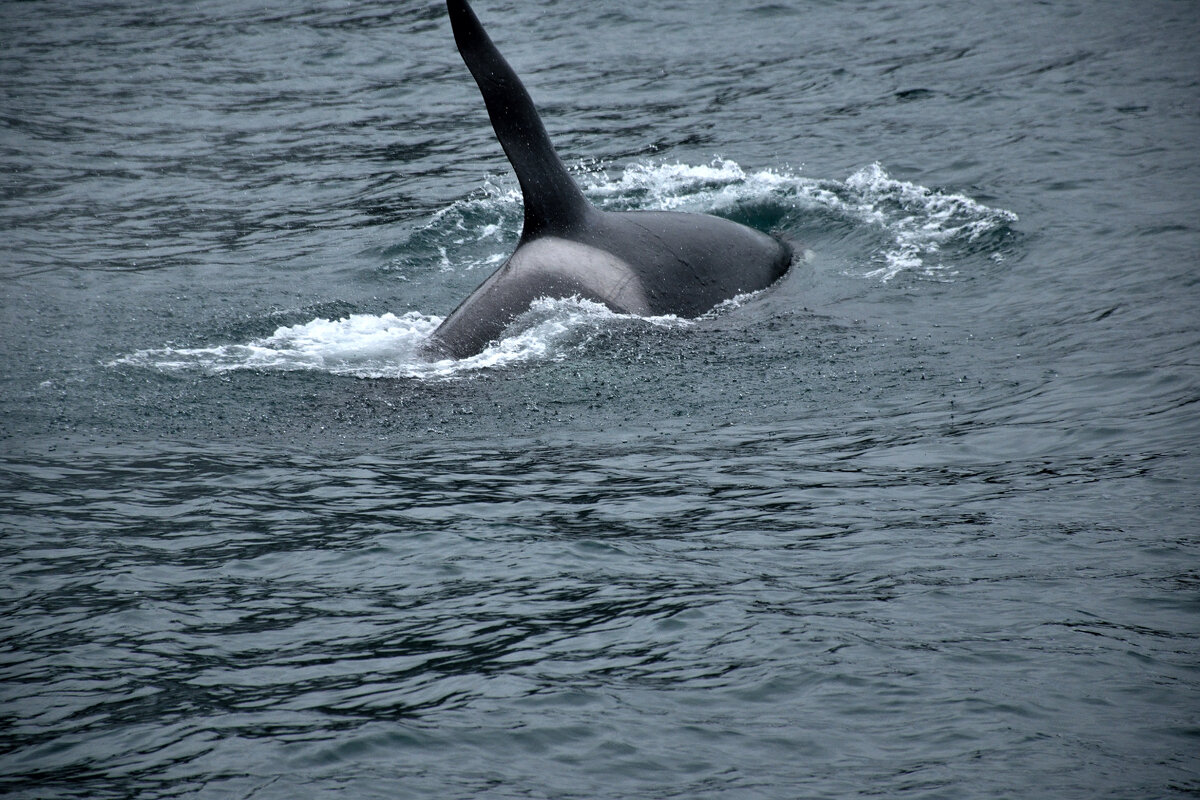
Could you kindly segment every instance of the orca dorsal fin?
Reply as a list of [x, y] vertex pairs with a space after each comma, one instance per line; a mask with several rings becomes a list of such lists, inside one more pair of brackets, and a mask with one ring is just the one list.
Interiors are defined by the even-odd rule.
[[581, 223], [591, 208], [555, 151], [534, 104], [519, 78], [493, 44], [466, 0], [446, 0], [457, 47], [483, 95], [494, 131], [516, 173], [523, 195], [525, 217], [522, 238], [527, 239], [542, 233], [565, 232]]

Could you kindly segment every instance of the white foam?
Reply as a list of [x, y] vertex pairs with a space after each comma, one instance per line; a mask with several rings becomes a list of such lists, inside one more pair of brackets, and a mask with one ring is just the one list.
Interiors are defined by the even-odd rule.
[[749, 200], [770, 198], [778, 194], [780, 188], [793, 178], [768, 169], [748, 174], [734, 161], [718, 157], [706, 165], [633, 163], [627, 166], [619, 178], [611, 180], [606, 172], [597, 172], [583, 178], [585, 193], [603, 205], [620, 206], [622, 201], [635, 200], [638, 209], [719, 211]]
[[270, 336], [241, 344], [228, 344], [197, 348], [160, 348], [141, 350], [110, 362], [109, 366], [127, 365], [171, 372], [190, 371], [217, 374], [240, 370], [257, 371], [315, 371], [365, 378], [448, 378], [529, 361], [564, 358], [613, 320], [635, 320], [655, 326], [679, 326], [693, 323], [670, 316], [642, 318], [613, 312], [600, 304], [578, 298], [538, 300], [510, 327], [508, 335], [475, 356], [460, 360], [427, 361], [419, 351], [442, 320], [413, 311], [402, 316], [357, 314], [335, 321], [319, 318], [307, 323], [279, 328]]
[[881, 265], [862, 271], [861, 276], [887, 282], [905, 270], [938, 279], [947, 279], [956, 274], [956, 267], [942, 263], [939, 253], [947, 242], [974, 242], [982, 236], [1018, 221], [1017, 215], [1007, 210], [991, 208], [960, 194], [947, 193], [892, 178], [878, 162], [855, 172], [844, 181], [808, 179], [792, 172], [767, 169], [748, 173], [732, 160], [718, 158], [708, 165], [664, 164], [631, 164], [614, 180], [604, 171], [593, 173], [585, 185], [587, 193], [603, 205], [615, 206], [632, 197], [640, 208], [722, 212], [743, 205], [769, 203], [783, 207], [818, 208], [880, 230], [887, 242], [867, 259]]
[[[857, 276], [887, 282], [904, 272], [938, 280], [951, 280], [959, 267], [944, 260], [943, 251], [948, 245], [969, 243], [1018, 221], [1012, 212], [983, 205], [964, 195], [944, 192], [893, 178], [877, 163], [858, 170], [842, 181], [806, 178], [787, 168], [747, 171], [733, 160], [718, 157], [706, 164], [634, 162], [611, 174], [604, 165], [586, 164], [574, 170], [586, 194], [601, 207], [613, 210], [641, 209], [676, 210], [735, 214], [747, 207], [771, 207], [780, 215], [817, 209], [879, 232], [881, 242], [877, 249], [863, 254], [864, 268], [856, 272]], [[409, 242], [417, 256], [431, 241], [442, 270], [489, 268], [505, 258], [508, 252], [479, 255], [477, 249], [513, 239], [520, 226], [522, 199], [514, 178], [488, 178], [476, 193], [435, 213]]]
[[381, 315], [354, 314], [336, 321], [319, 318], [307, 323], [278, 328], [271, 336], [240, 344], [228, 344], [198, 348], [161, 348], [141, 350], [111, 363], [149, 367], [169, 371], [198, 370], [210, 373], [221, 373], [236, 370], [284, 371], [311, 370], [362, 376], [386, 374], [399, 364], [415, 359], [418, 347], [440, 323], [441, 319], [411, 312], [399, 317], [389, 313]]
[[[879, 231], [883, 245], [864, 259], [872, 265], [859, 276], [886, 282], [906, 271], [942, 280], [952, 279], [957, 268], [940, 261], [941, 248], [948, 243], [968, 243], [1018, 220], [1013, 212], [990, 208], [962, 195], [945, 193], [890, 177], [878, 163], [859, 170], [843, 181], [807, 179], [789, 171], [764, 170], [748, 173], [732, 160], [718, 158], [704, 165], [634, 163], [613, 180], [602, 167], [594, 167], [580, 176], [586, 193], [603, 208], [624, 207], [717, 211], [749, 205], [775, 206], [778, 211], [822, 210]], [[477, 355], [463, 360], [425, 361], [418, 353], [442, 319], [412, 311], [401, 316], [356, 314], [339, 320], [316, 319], [304, 324], [278, 328], [271, 336], [242, 343], [199, 348], [160, 348], [143, 350], [110, 362], [169, 371], [194, 370], [215, 374], [237, 370], [282, 371], [309, 370], [368, 378], [441, 378], [463, 376], [527, 361], [564, 358], [604, 326], [629, 316], [613, 313], [601, 305], [576, 298], [538, 301], [509, 329], [506, 337]], [[473, 196], [440, 210], [405, 246], [419, 262], [448, 271], [494, 266], [508, 256], [508, 248], [494, 249], [519, 222], [522, 198], [514, 181], [488, 182]], [[750, 296], [736, 296], [705, 316], [718, 315], [745, 302]], [[674, 326], [692, 323], [672, 317], [643, 319], [644, 324]]]
[[955, 241], [974, 242], [984, 235], [1018, 221], [1017, 215], [1010, 211], [988, 207], [960, 194], [949, 194], [893, 178], [877, 163], [853, 173], [846, 181], [847, 198], [834, 204], [866, 222], [881, 226], [891, 235], [892, 245], [881, 253], [884, 266], [864, 272], [864, 277], [877, 277], [886, 282], [906, 270], [918, 271], [928, 277], [951, 277], [958, 272], [954, 267], [935, 260], [944, 244]]

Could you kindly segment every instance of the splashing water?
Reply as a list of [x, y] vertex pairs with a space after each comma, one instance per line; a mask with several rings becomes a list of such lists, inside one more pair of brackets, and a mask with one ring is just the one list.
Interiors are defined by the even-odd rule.
[[196, 348], [161, 348], [141, 350], [113, 361], [112, 365], [148, 366], [167, 371], [199, 370], [214, 374], [237, 370], [292, 371], [301, 370], [318, 370], [332, 373], [365, 376], [385, 373], [395, 364], [414, 360], [420, 343], [427, 339], [442, 320], [415, 312], [410, 312], [400, 317], [387, 313], [380, 315], [353, 314], [335, 321], [319, 318], [303, 324], [280, 327], [270, 336], [245, 343]]
[[[718, 158], [708, 165], [664, 164], [632, 164], [614, 179], [600, 165], [579, 175], [586, 194], [602, 208], [616, 211], [630, 208], [733, 213], [749, 205], [768, 206], [789, 211], [820, 211], [878, 231], [882, 246], [866, 260], [873, 265], [858, 276], [887, 282], [906, 271], [941, 280], [952, 280], [957, 268], [938, 259], [947, 245], [966, 245], [1008, 228], [1018, 217], [1010, 211], [990, 208], [961, 195], [949, 194], [891, 178], [878, 163], [859, 170], [843, 182], [811, 179], [769, 169], [747, 173], [734, 161]], [[421, 357], [420, 348], [443, 320], [413, 311], [400, 316], [355, 314], [335, 321], [324, 319], [277, 329], [271, 336], [246, 343], [197, 348], [162, 348], [142, 350], [110, 362], [173, 371], [194, 369], [216, 374], [233, 370], [295, 371], [308, 369], [366, 378], [387, 377], [441, 378], [461, 376], [531, 360], [560, 359], [605, 324], [631, 316], [613, 313], [602, 305], [577, 299], [539, 300], [509, 330], [507, 337], [468, 359], [430, 362]], [[454, 203], [440, 211], [398, 248], [400, 261], [427, 270], [432, 263], [442, 271], [496, 267], [511, 246], [504, 232], [520, 227], [521, 195], [516, 187], [488, 180], [476, 195]], [[645, 321], [655, 325], [689, 324], [674, 317], [657, 317]], [[737, 307], [746, 298], [737, 298], [711, 313]], [[464, 254], [470, 244], [482, 245], [483, 254]]]
[[[943, 249], [952, 245], [969, 245], [1004, 232], [1019, 219], [1012, 211], [991, 208], [960, 194], [949, 193], [892, 178], [879, 163], [862, 168], [843, 181], [806, 178], [785, 169], [747, 172], [733, 160], [718, 157], [706, 165], [636, 163], [629, 165], [614, 179], [602, 165], [588, 165], [577, 174], [586, 195], [604, 210], [662, 210], [704, 212], [731, 215], [748, 206], [768, 206], [781, 211], [820, 211], [879, 232], [880, 244], [875, 251], [864, 254], [866, 262], [873, 265], [857, 276], [886, 282], [905, 272], [947, 281], [958, 273], [952, 257], [943, 261]], [[522, 197], [515, 185], [488, 180], [475, 197], [455, 203], [438, 214], [405, 245], [418, 246], [432, 238], [449, 245], [487, 238], [499, 239], [498, 226], [520, 227]], [[495, 265], [496, 259], [468, 259], [466, 268]], [[454, 268], [444, 259], [443, 269]]]
[[885, 283], [906, 270], [917, 271], [928, 277], [951, 277], [957, 273], [953, 266], [940, 262], [930, 263], [926, 260], [937, 257], [943, 245], [951, 243], [972, 243], [991, 233], [1002, 231], [1019, 219], [1015, 213], [1001, 209], [992, 209], [962, 195], [944, 193], [893, 178], [877, 163], [856, 172], [840, 185], [820, 180], [804, 187], [807, 196], [815, 202], [886, 231], [891, 243], [873, 258], [883, 261], [883, 266], [866, 271], [862, 277], [882, 279]]
[[584, 346], [599, 329], [620, 319], [663, 327], [685, 326], [693, 323], [670, 315], [644, 318], [612, 312], [601, 304], [578, 298], [554, 299], [538, 299], [510, 328], [509, 335], [474, 356], [460, 360], [447, 359], [430, 361], [419, 352], [443, 319], [413, 311], [398, 317], [390, 313], [379, 315], [354, 314], [340, 320], [316, 319], [307, 323], [278, 328], [271, 336], [243, 343], [197, 348], [160, 348], [141, 350], [110, 362], [109, 366], [127, 365], [173, 372], [196, 370], [214, 375], [239, 370], [264, 371], [319, 371], [362, 378], [440, 378], [457, 377], [532, 360], [562, 359], [575, 347]]
[[891, 178], [879, 163], [860, 169], [843, 182], [805, 178], [786, 171], [762, 170], [748, 174], [734, 161], [718, 158], [707, 166], [631, 164], [616, 181], [603, 174], [587, 185], [587, 193], [606, 207], [622, 208], [636, 204], [643, 208], [729, 213], [744, 205], [768, 203], [829, 212], [858, 224], [879, 229], [885, 244], [868, 258], [883, 265], [864, 271], [861, 276], [886, 282], [907, 270], [929, 277], [949, 278], [957, 273], [952, 265], [930, 260], [937, 258], [944, 244], [976, 242], [988, 234], [1000, 232], [1018, 220], [1017, 215], [1007, 210], [989, 208], [963, 195], [947, 193]]

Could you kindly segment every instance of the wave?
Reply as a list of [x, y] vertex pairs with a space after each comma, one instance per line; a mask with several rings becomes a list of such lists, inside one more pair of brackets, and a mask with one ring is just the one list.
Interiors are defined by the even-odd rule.
[[165, 347], [141, 350], [109, 362], [107, 366], [134, 366], [169, 372], [199, 372], [213, 375], [241, 370], [267, 372], [313, 371], [364, 378], [411, 378], [430, 379], [459, 377], [534, 360], [561, 360], [584, 346], [600, 331], [621, 320], [663, 327], [689, 326], [693, 322], [672, 316], [640, 317], [613, 312], [601, 304], [579, 298], [540, 299], [508, 329], [508, 335], [476, 355], [462, 360], [449, 359], [430, 361], [421, 355], [421, 348], [443, 319], [413, 311], [398, 317], [390, 313], [379, 315], [355, 314], [336, 320], [319, 318], [306, 323], [280, 327], [271, 335], [242, 344], [229, 344], [196, 348]]
[[991, 208], [961, 194], [947, 193], [893, 178], [877, 163], [853, 173], [845, 182], [811, 181], [799, 186], [801, 194], [818, 205], [885, 232], [888, 244], [872, 255], [872, 261], [879, 265], [863, 271], [862, 277], [889, 281], [906, 270], [929, 277], [949, 279], [958, 273], [954, 258], [943, 260], [942, 253], [952, 245], [961, 246], [964, 251], [988, 250], [993, 258], [1000, 259], [999, 241], [1019, 217], [1009, 210]]
[[[949, 281], [957, 274], [956, 258], [981, 249], [999, 258], [997, 244], [1018, 216], [1007, 210], [989, 208], [963, 195], [943, 192], [892, 178], [878, 163], [859, 170], [843, 181], [810, 179], [786, 170], [745, 171], [733, 160], [718, 158], [706, 165], [632, 163], [613, 178], [601, 163], [575, 169], [586, 195], [601, 208], [699, 211], [718, 214], [786, 234], [787, 219], [814, 213], [873, 231], [879, 248], [868, 254], [858, 276], [886, 283], [903, 272]], [[458, 361], [424, 361], [420, 348], [442, 319], [413, 311], [400, 316], [353, 314], [334, 320], [323, 318], [276, 329], [272, 335], [245, 343], [196, 348], [168, 347], [142, 350], [109, 362], [168, 371], [197, 370], [211, 374], [239, 370], [280, 371], [312, 370], [366, 378], [440, 378], [462, 376], [533, 360], [560, 359], [588, 341], [604, 326], [637, 318], [615, 313], [599, 304], [577, 299], [537, 301], [508, 331], [506, 337], [475, 356]], [[391, 251], [385, 270], [418, 271], [495, 268], [513, 248], [522, 216], [521, 194], [515, 184], [488, 179], [474, 194], [443, 209]], [[671, 316], [641, 320], [650, 325], [690, 325]], [[738, 306], [746, 298], [737, 298], [712, 313]]]
[[[1019, 217], [1011, 211], [990, 207], [963, 195], [892, 178], [878, 162], [858, 170], [843, 180], [807, 178], [789, 169], [747, 171], [734, 161], [718, 157], [707, 165], [631, 163], [614, 176], [603, 163], [584, 163], [574, 169], [586, 196], [605, 210], [668, 210], [712, 213], [787, 235], [787, 221], [815, 213], [872, 233], [875, 245], [860, 258], [865, 266], [854, 275], [887, 283], [902, 273], [940, 280], [952, 280], [967, 257], [979, 253], [1001, 259], [1000, 243]], [[389, 254], [394, 257], [389, 267], [408, 271], [435, 263], [443, 270], [495, 267], [515, 243], [522, 219], [522, 200], [514, 178], [490, 178], [471, 196], [441, 210]], [[500, 252], [465, 252], [473, 242], [503, 245]]]
[[860, 169], [843, 181], [806, 178], [787, 170], [766, 169], [747, 173], [734, 161], [718, 158], [706, 166], [633, 164], [614, 180], [605, 174], [585, 184], [588, 195], [605, 207], [622, 208], [628, 207], [711, 212], [754, 223], [768, 217], [780, 221], [789, 214], [819, 211], [880, 232], [880, 246], [866, 258], [873, 266], [862, 271], [859, 276], [888, 282], [902, 272], [911, 271], [927, 277], [949, 278], [957, 271], [953, 261], [940, 256], [949, 246], [993, 243], [1019, 219], [1012, 211], [990, 208], [962, 194], [949, 193], [892, 178], [878, 162]]

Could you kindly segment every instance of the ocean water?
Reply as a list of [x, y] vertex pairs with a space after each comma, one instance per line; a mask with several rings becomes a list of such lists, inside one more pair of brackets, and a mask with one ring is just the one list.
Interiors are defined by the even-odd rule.
[[529, 88], [561, 153], [592, 200], [603, 208], [702, 210], [793, 240], [801, 256], [779, 284], [692, 319], [626, 317], [579, 300], [542, 301], [479, 357], [428, 364], [414, 353], [442, 317], [510, 253], [521, 231], [521, 198], [438, 2], [4, 2], [0, 17], [0, 793], [12, 798], [848, 798], [1174, 798], [1200, 795], [1200, 285], [1200, 17], [1193, 2], [767, 2], [579, 3], [476, 0], [476, 11]]

